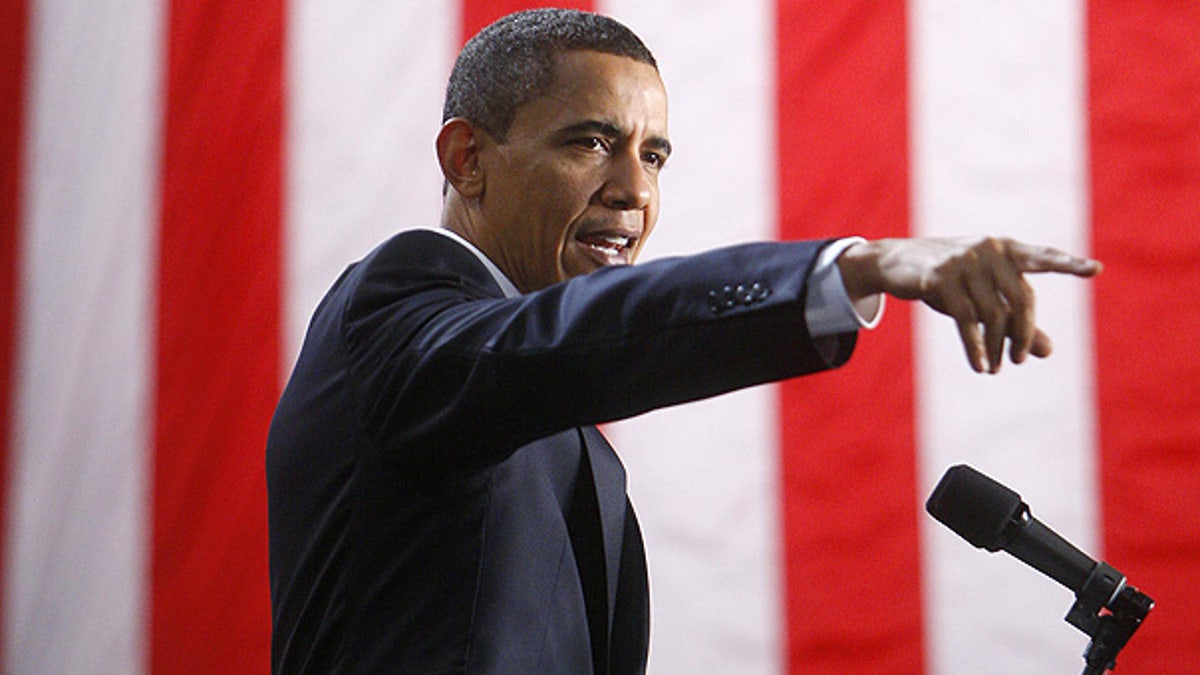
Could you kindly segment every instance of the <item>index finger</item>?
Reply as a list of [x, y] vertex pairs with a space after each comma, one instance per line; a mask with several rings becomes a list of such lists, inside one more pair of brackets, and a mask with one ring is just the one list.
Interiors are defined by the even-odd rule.
[[1013, 241], [1008, 248], [1008, 256], [1017, 266], [1021, 272], [1038, 273], [1049, 272], [1064, 273], [1082, 277], [1093, 277], [1102, 270], [1102, 265], [1098, 260], [1074, 255], [1053, 247], [1033, 245]]

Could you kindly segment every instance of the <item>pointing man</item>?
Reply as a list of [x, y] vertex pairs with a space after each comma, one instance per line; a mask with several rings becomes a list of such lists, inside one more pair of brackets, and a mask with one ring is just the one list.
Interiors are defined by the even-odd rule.
[[566, 10], [536, 10], [502, 18], [467, 43], [450, 78], [436, 154], [447, 184], [440, 228], [400, 233], [347, 269], [315, 312], [298, 363], [276, 411], [268, 445], [274, 671], [281, 673], [640, 673], [646, 668], [649, 622], [646, 568], [638, 522], [626, 496], [623, 466], [595, 425], [660, 407], [839, 366], [851, 356], [858, 329], [877, 320], [883, 294], [922, 301], [956, 321], [970, 365], [979, 372], [998, 370], [1006, 347], [1013, 363], [1050, 353], [1050, 341], [1037, 329], [1028, 272], [1095, 275], [1097, 262], [1008, 240], [842, 240], [748, 244], [632, 266], [658, 219], [659, 173], [670, 155], [666, 94], [652, 54], [631, 31], [609, 18]]

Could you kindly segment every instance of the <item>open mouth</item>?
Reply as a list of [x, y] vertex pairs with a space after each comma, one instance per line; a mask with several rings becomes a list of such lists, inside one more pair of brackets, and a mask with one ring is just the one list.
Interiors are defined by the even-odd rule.
[[634, 237], [615, 233], [606, 232], [588, 234], [580, 237], [579, 242], [593, 252], [605, 258], [612, 259], [614, 263], [619, 262], [626, 262], [636, 240]]

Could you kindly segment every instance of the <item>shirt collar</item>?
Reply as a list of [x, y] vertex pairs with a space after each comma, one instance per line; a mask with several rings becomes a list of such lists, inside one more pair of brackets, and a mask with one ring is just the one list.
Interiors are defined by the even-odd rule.
[[507, 277], [486, 255], [470, 242], [456, 233], [446, 228], [433, 228], [432, 231], [437, 232], [456, 241], [465, 247], [481, 261], [503, 292], [506, 298], [515, 298], [522, 294]]

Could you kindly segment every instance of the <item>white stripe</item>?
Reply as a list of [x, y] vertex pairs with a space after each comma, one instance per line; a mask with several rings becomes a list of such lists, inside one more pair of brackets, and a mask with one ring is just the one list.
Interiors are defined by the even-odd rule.
[[[628, 469], [631, 496], [644, 527], [651, 578], [653, 627], [650, 666], [651, 673], [774, 673], [782, 671], [782, 617], [778, 503], [778, 457], [774, 388], [760, 387], [696, 404], [658, 411], [614, 426], [609, 431]], [[772, 16], [768, 2], [649, 3], [631, 0], [608, 0], [599, 7], [627, 23], [655, 52], [670, 98], [670, 132], [675, 151], [662, 178], [662, 214], [646, 256], [686, 253], [741, 241], [775, 237]]]
[[153, 234], [156, 230], [159, 93], [163, 46], [160, 3], [148, 0], [82, 4], [71, 0], [45, 0], [32, 5], [30, 93], [21, 289], [22, 330], [19, 342], [11, 504], [5, 600], [4, 670], [9, 673], [88, 672], [135, 673], [143, 669], [146, 590], [148, 398], [152, 349], [151, 298]]
[[[990, 4], [921, 0], [911, 9], [915, 231], [927, 235], [996, 233], [1082, 252], [1087, 243], [1084, 133], [1083, 8], [1074, 0]], [[976, 376], [969, 371], [953, 324], [924, 310], [917, 313], [918, 400], [922, 483], [926, 495], [949, 465], [967, 462], [1020, 492], [1036, 516], [1085, 549], [1095, 551], [1093, 429], [1089, 303], [1085, 282], [1038, 276], [1039, 321], [1058, 346], [1052, 359], [1016, 367], [1007, 363], [999, 377]], [[1005, 554], [987, 556], [929, 519], [924, 519], [927, 615], [933, 673], [1063, 673], [1079, 668], [1086, 637], [1062, 620], [1074, 597], [1066, 590]]]
[[441, 202], [441, 177], [435, 156], [434, 139], [439, 128], [443, 90], [458, 44], [458, 3], [448, 0], [433, 3], [377, 2], [369, 0], [330, 3], [299, 2], [292, 5], [288, 24], [289, 114], [287, 145], [287, 243], [286, 306], [289, 372], [292, 354], [297, 352], [313, 309], [344, 267], [399, 230], [438, 225]]

